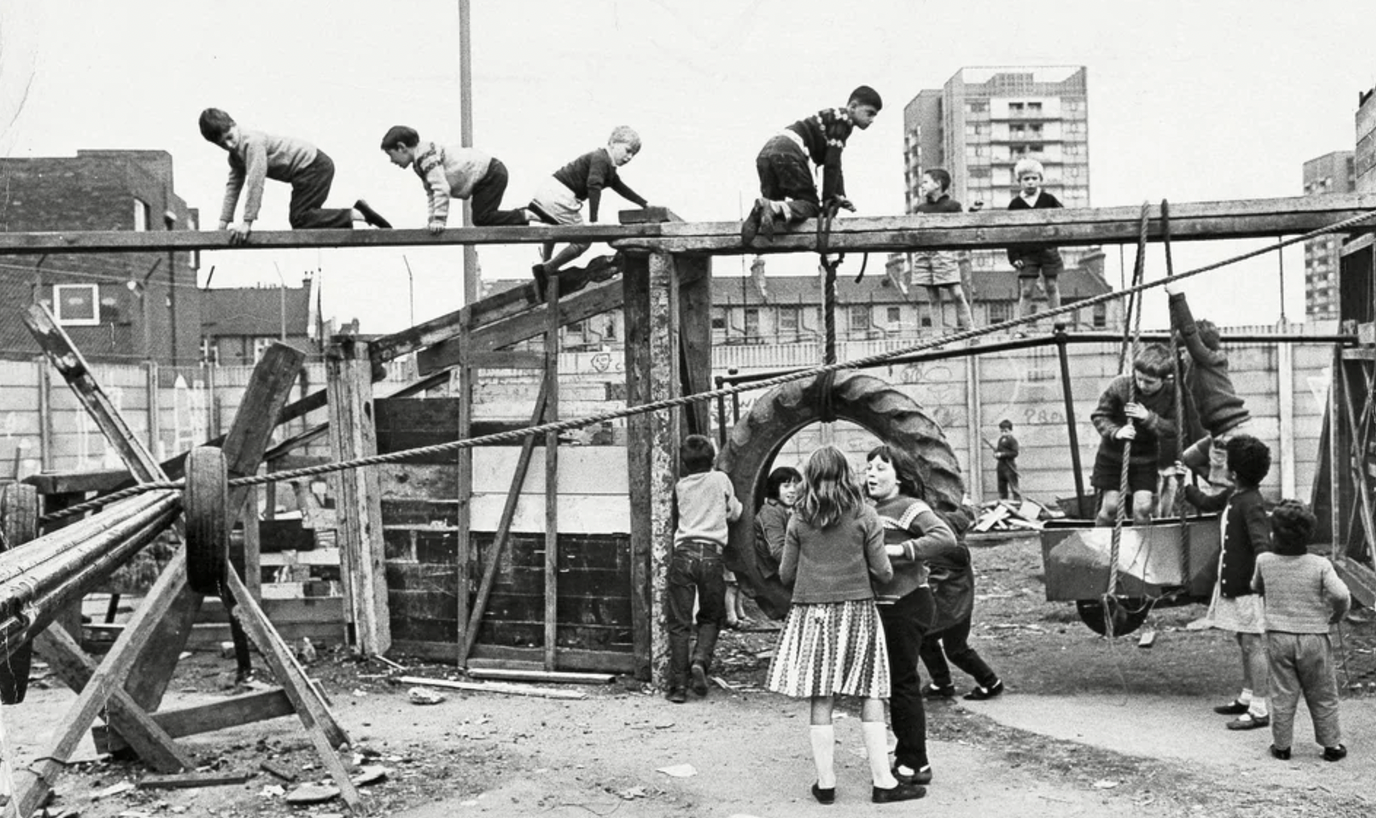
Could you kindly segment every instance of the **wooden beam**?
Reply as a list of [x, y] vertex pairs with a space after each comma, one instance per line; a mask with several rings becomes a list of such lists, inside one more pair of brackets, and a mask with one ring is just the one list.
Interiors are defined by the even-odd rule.
[[[265, 452], [263, 456], [264, 462], [270, 463], [307, 444], [327, 434], [329, 429], [329, 423], [325, 422], [285, 440]], [[419, 379], [396, 390], [383, 397], [390, 398], [408, 397], [445, 384], [448, 380], [448, 372], [441, 372]], [[327, 405], [327, 401], [323, 399], [327, 391], [323, 390], [318, 394], [322, 396], [321, 407]], [[287, 422], [283, 416], [279, 414], [279, 424]], [[291, 408], [290, 404], [282, 413]]]
[[[363, 468], [343, 471], [336, 475], [337, 497], [338, 540], [343, 562], [341, 580], [348, 586], [349, 616], [354, 628], [354, 643], [365, 656], [384, 655], [391, 646], [390, 622], [385, 574], [380, 491], [376, 469]], [[377, 455], [377, 443], [371, 373], [372, 367], [367, 343], [340, 336], [330, 347], [326, 356], [327, 386], [329, 393], [331, 447], [336, 460], [342, 461]]]
[[[456, 451], [458, 494], [458, 507], [456, 511], [456, 625], [455, 642], [458, 653], [456, 664], [462, 667], [470, 650], [480, 616], [470, 617], [470, 561], [472, 557], [472, 529], [474, 486], [473, 453], [471, 447]], [[471, 437], [478, 369], [471, 360], [472, 349], [466, 345], [461, 345], [459, 351], [457, 433], [460, 438]], [[466, 311], [460, 315], [459, 329], [463, 337], [471, 331], [471, 313]]]
[[[648, 257], [640, 256], [631, 258], [621, 282], [624, 304], [624, 350], [627, 406], [637, 406], [650, 402], [651, 372], [649, 350], [651, 329]], [[644, 682], [651, 678], [653, 633], [658, 629], [654, 619], [653, 585], [651, 578], [652, 533], [648, 514], [636, 513], [631, 516], [630, 559], [630, 598], [631, 602], [633, 675]], [[645, 413], [627, 417], [628, 498], [632, 509], [649, 509], [652, 482], [650, 451], [651, 417]]]
[[[681, 281], [678, 314], [682, 377], [681, 391], [686, 395], [709, 391], [712, 387], [712, 331], [710, 318], [712, 307], [711, 257], [707, 256], [692, 256], [680, 255], [673, 258]], [[697, 402], [684, 407], [688, 433], [710, 435], [711, 403]], [[691, 268], [696, 275], [683, 275]]]
[[[544, 626], [543, 641], [545, 670], [552, 671], [556, 669], [557, 653], [558, 573], [558, 432], [551, 431], [545, 433], [544, 594]], [[545, 422], [557, 422], [559, 418], [559, 369], [558, 365], [560, 317], [557, 307], [560, 296], [560, 276], [549, 276], [546, 286], [547, 293], [546, 328], [544, 339], [545, 368], [544, 372], [545, 410]]]
[[[666, 583], [674, 533], [673, 498], [678, 471], [678, 451], [682, 438], [682, 411], [670, 410], [649, 414], [649, 496], [645, 510], [650, 522], [650, 589], [653, 621], [651, 666], [653, 683], [663, 683], [668, 651], [665, 606]], [[649, 258], [649, 384], [647, 397], [651, 402], [669, 399], [680, 393], [679, 360], [677, 343], [679, 310], [678, 306], [679, 284], [674, 259], [666, 253], [656, 253]]]
[[[508, 227], [450, 228], [435, 236], [422, 229], [353, 231], [341, 230], [255, 231], [247, 245], [229, 245], [227, 231], [78, 231], [0, 234], [0, 255], [305, 248], [343, 248], [508, 244], [542, 244], [547, 241], [585, 243], [608, 242], [619, 249], [732, 253], [812, 250], [815, 245], [815, 222], [810, 220], [765, 246], [744, 249], [739, 241], [739, 221]], [[1000, 211], [954, 214], [933, 214], [837, 220], [829, 246], [836, 251], [868, 251], [1002, 247], [1010, 243], [1072, 245], [1135, 243], [1141, 209], [1134, 205], [1110, 208], [1078, 208], [1028, 213]], [[1170, 204], [1172, 239], [1270, 238], [1300, 233], [1376, 209], [1376, 193], [1354, 194]], [[1159, 204], [1150, 208], [1150, 239], [1160, 241]]]

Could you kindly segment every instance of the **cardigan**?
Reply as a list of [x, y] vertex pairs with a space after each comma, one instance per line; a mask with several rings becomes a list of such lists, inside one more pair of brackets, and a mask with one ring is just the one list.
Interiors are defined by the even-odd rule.
[[259, 213], [265, 178], [290, 183], [297, 174], [312, 164], [317, 159], [318, 149], [312, 144], [300, 139], [272, 135], [240, 127], [240, 139], [234, 150], [229, 151], [228, 161], [230, 170], [223, 201], [220, 221], [227, 223], [232, 222], [240, 191], [247, 186], [243, 215], [244, 222], [256, 221]]
[[598, 148], [576, 158], [555, 172], [553, 176], [571, 190], [577, 199], [589, 201], [589, 222], [597, 222], [602, 189], [609, 187], [628, 200], [643, 208], [648, 204], [646, 200], [622, 182], [606, 148]]
[[1348, 588], [1338, 576], [1331, 562], [1323, 557], [1311, 554], [1293, 556], [1265, 553], [1257, 556], [1252, 588], [1265, 598], [1264, 614], [1266, 630], [1278, 632], [1328, 634], [1330, 621], [1336, 621], [1345, 615], [1350, 606], [1351, 598]]
[[876, 510], [883, 523], [885, 545], [902, 545], [905, 556], [894, 559], [894, 574], [891, 580], [877, 584], [875, 591], [878, 604], [890, 604], [924, 586], [928, 586], [929, 579], [926, 561], [942, 552], [957, 547], [955, 535], [949, 526], [922, 500], [902, 495], [876, 502]]
[[885, 551], [884, 528], [875, 511], [867, 505], [861, 505], [839, 521], [824, 529], [817, 528], [795, 513], [789, 521], [779, 573], [784, 584], [792, 587], [792, 603], [797, 604], [816, 604], [871, 599], [875, 596], [870, 579], [883, 583], [893, 578], [894, 569]]
[[1199, 421], [1211, 435], [1218, 435], [1249, 420], [1250, 416], [1242, 398], [1238, 396], [1228, 371], [1228, 358], [1222, 351], [1210, 349], [1200, 338], [1194, 318], [1183, 293], [1174, 293], [1169, 296], [1169, 307], [1172, 329], [1178, 332], [1189, 353], [1189, 362], [1183, 377], [1193, 400]]
[[1233, 598], [1253, 594], [1252, 581], [1258, 555], [1270, 551], [1271, 533], [1269, 521], [1260, 492], [1256, 487], [1241, 489], [1230, 488], [1214, 495], [1207, 495], [1190, 483], [1184, 488], [1187, 501], [1202, 511], [1225, 511], [1222, 526], [1222, 551], [1220, 560], [1218, 581], [1221, 597]]

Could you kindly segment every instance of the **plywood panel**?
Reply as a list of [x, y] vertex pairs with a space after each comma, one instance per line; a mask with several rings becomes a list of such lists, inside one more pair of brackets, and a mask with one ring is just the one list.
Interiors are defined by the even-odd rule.
[[[612, 533], [630, 533], [630, 501], [625, 495], [560, 495], [558, 499], [559, 533], [585, 534]], [[518, 501], [511, 528], [513, 532], [537, 533], [545, 530], [544, 494], [523, 493]], [[472, 500], [472, 531], [495, 531], [507, 496], [503, 494], [475, 495]]]
[[[561, 447], [558, 457], [558, 491], [562, 494], [607, 495], [628, 496], [629, 482], [626, 465], [626, 451], [624, 447], [608, 446], [578, 447]], [[479, 447], [474, 450], [474, 492], [480, 494], [506, 494], [520, 454], [519, 447]], [[541, 494], [545, 492], [545, 453], [543, 448], [536, 448], [532, 454], [530, 466], [522, 493]]]

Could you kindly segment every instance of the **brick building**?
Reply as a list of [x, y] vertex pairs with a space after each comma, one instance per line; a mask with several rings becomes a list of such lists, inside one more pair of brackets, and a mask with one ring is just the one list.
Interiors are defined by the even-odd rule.
[[[15, 310], [38, 301], [47, 305], [86, 356], [94, 360], [121, 361], [152, 360], [162, 364], [190, 365], [199, 362], [200, 306], [195, 282], [200, 255], [195, 253], [50, 254], [46, 256], [13, 256], [0, 260], [0, 295], [8, 312], [0, 318], [0, 353], [9, 357], [40, 352]], [[0, 231], [17, 232], [197, 229], [198, 213], [174, 192], [172, 156], [162, 150], [80, 150], [75, 157], [0, 158]]]

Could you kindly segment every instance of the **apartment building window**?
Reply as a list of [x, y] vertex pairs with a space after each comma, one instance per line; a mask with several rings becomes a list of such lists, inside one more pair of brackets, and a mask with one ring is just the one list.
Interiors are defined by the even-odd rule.
[[52, 286], [52, 300], [55, 318], [58, 324], [64, 326], [95, 326], [99, 324], [99, 286], [94, 284], [63, 284]]
[[1040, 137], [1043, 132], [1043, 126], [1040, 124], [1032, 124], [1028, 126], [1028, 133], [1034, 137]]
[[801, 309], [797, 307], [780, 307], [778, 316], [779, 324], [778, 329], [780, 335], [796, 335], [799, 330]]
[[715, 308], [712, 310], [711, 325], [712, 330], [725, 332], [727, 328], [726, 312], [724, 308]]
[[966, 103], [966, 111], [969, 113], [980, 113], [987, 112], [988, 108], [987, 102], [983, 101], [971, 101]]
[[[1041, 102], [1029, 102], [1027, 105], [1027, 109], [1029, 113], [1041, 113], [1043, 106]], [[1035, 126], [1039, 129], [1041, 126]]]
[[988, 305], [988, 318], [990, 324], [999, 323], [1010, 320], [1012, 317], [1013, 302], [1005, 301], [991, 302]]
[[1009, 102], [1009, 111], [1013, 114], [1020, 114], [1024, 112], [1026, 106], [1021, 102]]
[[853, 305], [849, 307], [849, 326], [852, 331], [861, 332], [867, 332], [871, 327], [871, 318], [870, 307], [867, 305]]
[[901, 323], [902, 313], [901, 307], [895, 306], [891, 306], [887, 308], [886, 313], [887, 323], [892, 326]]
[[745, 335], [750, 339], [759, 339], [761, 334], [760, 331], [760, 310], [757, 308], [748, 308], [744, 310], [744, 327]]
[[143, 232], [148, 230], [151, 213], [151, 209], [147, 203], [137, 198], [133, 198], [133, 208], [134, 230], [138, 232]]

